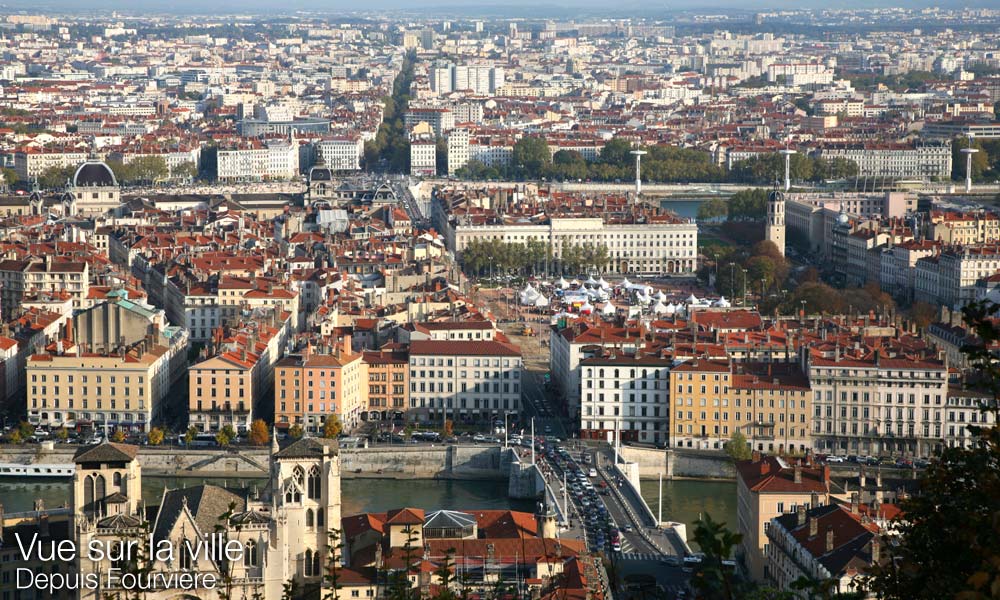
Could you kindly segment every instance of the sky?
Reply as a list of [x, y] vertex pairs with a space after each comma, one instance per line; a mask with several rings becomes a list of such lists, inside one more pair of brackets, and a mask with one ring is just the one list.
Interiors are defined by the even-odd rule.
[[[506, 13], [513, 17], [523, 13], [527, 15], [550, 11], [555, 12], [582, 9], [613, 12], [606, 0], [547, 0], [540, 3], [521, 0], [367, 0], [363, 3], [340, 0], [284, 0], [278, 4], [270, 0], [174, 0], [166, 2], [161, 0], [9, 0], [0, 3], [0, 8], [64, 13], [69, 12], [104, 10], [118, 10], [132, 14], [151, 13], [270, 13], [297, 11], [350, 12], [361, 10], [401, 10], [434, 13], [441, 9], [455, 8], [467, 13], [479, 10], [489, 14]], [[646, 12], [662, 9], [665, 13], [672, 10], [692, 10], [741, 9], [747, 11], [764, 10], [770, 8], [828, 8], [831, 4], [826, 0], [671, 0], [664, 2], [645, 2], [626, 0], [614, 4], [613, 16], [627, 17], [629, 10], [641, 9]], [[876, 6], [896, 6], [915, 7], [938, 6], [943, 8], [996, 6], [996, 0], [842, 0], [835, 5], [839, 8], [870, 8]]]

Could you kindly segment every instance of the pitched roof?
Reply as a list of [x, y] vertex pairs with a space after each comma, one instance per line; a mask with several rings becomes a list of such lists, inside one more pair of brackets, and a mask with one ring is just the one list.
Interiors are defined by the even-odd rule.
[[278, 452], [275, 457], [279, 459], [284, 458], [318, 458], [323, 456], [324, 452], [324, 448], [328, 448], [328, 455], [335, 455], [339, 453], [339, 443], [336, 439], [316, 438], [309, 438], [299, 439]]
[[135, 457], [138, 450], [137, 446], [106, 441], [98, 445], [82, 447], [77, 450], [74, 455], [74, 463], [79, 464], [84, 463], [107, 462], [131, 462]]
[[212, 485], [200, 485], [190, 488], [165, 491], [153, 531], [154, 539], [163, 539], [167, 536], [186, 506], [203, 535], [213, 532], [221, 516], [230, 511], [231, 504], [235, 504], [234, 512], [241, 512], [245, 510], [245, 499], [223, 488]]
[[[808, 493], [813, 492], [828, 493], [830, 488], [829, 467], [789, 466], [780, 457], [770, 456], [764, 456], [756, 461], [752, 460], [740, 461], [735, 464], [739, 477], [752, 492], [763, 493]], [[800, 470], [801, 477], [799, 482], [795, 482], [795, 471]]]

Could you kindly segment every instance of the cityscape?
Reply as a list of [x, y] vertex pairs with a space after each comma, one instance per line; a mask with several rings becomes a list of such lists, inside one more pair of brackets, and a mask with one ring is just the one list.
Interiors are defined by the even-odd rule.
[[891, 6], [683, 2], [677, 6], [523, 5], [362, 6], [69, 3], [0, 6], [0, 600], [752, 600], [977, 599], [1000, 598], [1000, 8], [988, 3]]

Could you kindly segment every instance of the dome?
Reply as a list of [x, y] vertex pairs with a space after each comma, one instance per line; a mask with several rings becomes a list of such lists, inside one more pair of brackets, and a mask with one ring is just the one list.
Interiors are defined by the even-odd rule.
[[841, 225], [846, 225], [849, 223], [849, 219], [848, 215], [844, 213], [840, 213], [837, 218], [837, 223]]
[[73, 187], [113, 186], [117, 186], [118, 183], [113, 172], [109, 166], [102, 161], [94, 160], [89, 160], [78, 168], [73, 178]]
[[333, 177], [332, 171], [327, 167], [321, 153], [317, 159], [313, 167], [309, 171], [309, 182], [328, 181], [332, 181]]

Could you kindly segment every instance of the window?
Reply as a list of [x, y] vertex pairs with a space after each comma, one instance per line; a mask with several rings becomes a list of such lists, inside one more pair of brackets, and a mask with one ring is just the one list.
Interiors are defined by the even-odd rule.
[[244, 567], [250, 568], [258, 566], [257, 545], [254, 540], [249, 540], [246, 544], [243, 558], [244, 560]]
[[321, 487], [320, 484], [320, 471], [317, 465], [313, 465], [309, 472], [307, 496], [311, 499], [319, 499]]

